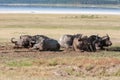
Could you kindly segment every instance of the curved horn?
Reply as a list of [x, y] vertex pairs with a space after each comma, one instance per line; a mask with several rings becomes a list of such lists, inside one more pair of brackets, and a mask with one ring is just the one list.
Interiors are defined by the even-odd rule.
[[107, 37], [110, 37], [108, 36], [110, 35], [106, 34]]
[[109, 37], [109, 35], [107, 33], [106, 35]]
[[107, 33], [106, 35], [108, 38], [109, 40], [110, 38], [108, 34]]
[[20, 38], [21, 39], [22, 39], [21, 35]]
[[11, 38], [11, 42], [13, 43], [17, 43], [17, 41], [13, 40], [16, 38]]

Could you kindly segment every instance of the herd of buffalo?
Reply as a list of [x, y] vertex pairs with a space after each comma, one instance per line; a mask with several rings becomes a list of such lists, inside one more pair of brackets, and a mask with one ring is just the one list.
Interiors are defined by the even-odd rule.
[[78, 34], [72, 35], [66, 34], [62, 36], [61, 36], [58, 42], [57, 40], [56, 40], [43, 35], [33, 35], [35, 36], [27, 35], [22, 35], [18, 38], [20, 39], [11, 38], [11, 42], [15, 44], [14, 48], [29, 48], [34, 50], [35, 48], [35, 50], [44, 51], [59, 51], [61, 47], [65, 49], [66, 50], [73, 49], [71, 50], [77, 51], [81, 51], [81, 52], [85, 51], [92, 52], [96, 52], [98, 50], [102, 50], [106, 48], [107, 47], [112, 45], [112, 41], [111, 43], [109, 35], [106, 35], [101, 37], [97, 35], [85, 36], [82, 34]]

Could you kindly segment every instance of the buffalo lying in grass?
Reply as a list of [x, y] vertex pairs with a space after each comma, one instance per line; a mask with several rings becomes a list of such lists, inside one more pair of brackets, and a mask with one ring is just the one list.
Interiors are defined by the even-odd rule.
[[78, 36], [74, 38], [73, 43], [73, 49], [76, 51], [84, 51], [95, 52], [96, 51], [96, 47], [95, 44], [99, 44], [98, 43], [96, 38], [94, 41], [93, 36], [88, 37], [86, 36]]
[[72, 48], [74, 38], [77, 36], [81, 36], [83, 34], [79, 34], [73, 35], [66, 34], [62, 36], [61, 36], [59, 40], [59, 42], [60, 46], [67, 49]]
[[37, 43], [41, 40], [43, 39], [47, 39], [49, 38], [43, 35], [36, 35], [32, 36], [28, 35], [21, 35], [19, 39], [17, 40], [14, 39], [16, 38], [11, 38], [11, 42], [15, 44], [15, 46], [13, 47], [18, 48], [28, 48], [33, 47], [33, 45]]
[[37, 49], [41, 51], [59, 51], [60, 47], [60, 46], [57, 40], [51, 39], [43, 39], [41, 40], [33, 46], [33, 49]]
[[28, 35], [24, 35], [20, 36], [21, 37], [17, 40], [14, 39], [16, 38], [11, 38], [11, 42], [15, 44], [14, 48], [29, 48], [30, 47], [30, 43], [32, 36]]
[[105, 48], [103, 47], [107, 47], [112, 45], [112, 41], [111, 43], [110, 38], [108, 35], [101, 37], [100, 37], [97, 35], [91, 35], [90, 37], [84, 36], [76, 36], [73, 41], [73, 49], [76, 51], [83, 51], [96, 52], [96, 50], [101, 50]]
[[58, 51], [60, 48], [60, 46], [57, 40], [52, 39], [47, 37], [48, 36], [40, 35], [36, 35], [32, 36], [28, 35], [24, 35], [20, 36], [21, 37], [17, 40], [14, 39], [16, 38], [11, 38], [11, 42], [15, 44], [14, 48], [28, 48], [37, 49], [41, 51]]

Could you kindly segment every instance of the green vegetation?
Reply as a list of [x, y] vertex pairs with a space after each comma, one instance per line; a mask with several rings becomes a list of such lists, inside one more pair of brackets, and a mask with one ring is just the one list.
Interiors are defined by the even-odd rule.
[[18, 16], [16, 15], [10, 14], [12, 15], [2, 15], [0, 19], [1, 21], [0, 28], [13, 28], [11, 29], [18, 28], [22, 28], [20, 29], [24, 28], [25, 29], [32, 28], [49, 29], [69, 29], [67, 28], [72, 29], [80, 29], [87, 30], [85, 29], [96, 30], [120, 30], [119, 23], [119, 19], [120, 17], [114, 16], [108, 17], [110, 16], [103, 15], [105, 16], [99, 15], [49, 15], [51, 16], [45, 15], [33, 15], [35, 14], [31, 15], [32, 14], [26, 15], [28, 14], [22, 15], [22, 14]]
[[120, 76], [120, 70], [117, 70], [119, 71], [113, 74], [115, 76]]
[[22, 67], [27, 66], [25, 67], [30, 66], [32, 66], [32, 62], [26, 61], [14, 61], [6, 63], [7, 66], [14, 67]]
[[85, 18], [92, 19], [99, 18], [99, 16], [95, 15], [82, 15], [81, 18]]
[[57, 60], [51, 60], [48, 62], [48, 66], [54, 66], [58, 65]]

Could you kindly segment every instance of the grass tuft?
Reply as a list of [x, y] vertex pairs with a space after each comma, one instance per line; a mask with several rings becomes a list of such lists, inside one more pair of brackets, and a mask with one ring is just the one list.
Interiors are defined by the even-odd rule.
[[58, 62], [55, 60], [51, 60], [48, 62], [48, 66], [54, 66], [58, 65]]
[[11, 61], [13, 62], [9, 62], [5, 65], [12, 67], [23, 67], [28, 66], [32, 66], [32, 62], [24, 61], [18, 61], [20, 62], [16, 61]]

